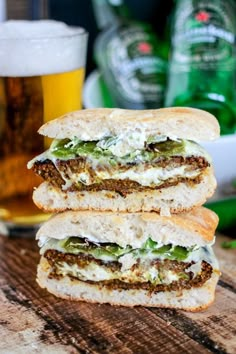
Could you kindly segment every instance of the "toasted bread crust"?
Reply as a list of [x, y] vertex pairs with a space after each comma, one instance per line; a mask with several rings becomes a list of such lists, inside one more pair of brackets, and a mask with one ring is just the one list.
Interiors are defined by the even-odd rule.
[[45, 223], [41, 227], [37, 233], [36, 238], [43, 242], [47, 238], [63, 239], [72, 236], [87, 237], [89, 235], [98, 242], [107, 242], [116, 243], [123, 247], [130, 245], [135, 248], [141, 247], [150, 236], [155, 241], [165, 244], [170, 244], [188, 247], [196, 245], [205, 246], [214, 240], [215, 231], [218, 223], [218, 216], [212, 211], [204, 207], [200, 207], [194, 209], [188, 213], [183, 213], [167, 217], [161, 216], [156, 213], [120, 213], [92, 211], [67, 211], [54, 215]]
[[53, 138], [60, 139], [77, 137], [82, 140], [86, 141], [93, 140], [99, 140], [107, 136], [114, 136], [126, 133], [136, 133], [141, 131], [147, 137], [151, 135], [164, 135], [169, 137], [200, 141], [204, 141], [213, 140], [219, 137], [219, 124], [215, 117], [209, 113], [205, 111], [197, 109], [184, 107], [172, 107], [153, 110], [136, 110], [114, 109], [105, 108], [89, 109], [71, 112], [54, 120], [48, 122], [41, 127], [38, 132], [43, 135]]

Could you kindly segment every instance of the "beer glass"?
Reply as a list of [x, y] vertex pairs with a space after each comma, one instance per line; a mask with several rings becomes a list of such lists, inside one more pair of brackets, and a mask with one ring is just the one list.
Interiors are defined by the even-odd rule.
[[27, 162], [47, 148], [50, 142], [45, 139], [37, 133], [38, 128], [44, 123], [68, 112], [81, 108], [81, 102], [87, 44], [87, 34], [84, 29], [77, 27], [70, 27], [63, 23], [49, 20], [40, 21], [10, 21], [0, 24], [0, 220], [3, 220], [9, 229], [26, 228], [39, 223], [45, 218], [32, 202], [32, 189], [42, 182], [40, 178], [35, 176], [33, 172], [27, 169]]

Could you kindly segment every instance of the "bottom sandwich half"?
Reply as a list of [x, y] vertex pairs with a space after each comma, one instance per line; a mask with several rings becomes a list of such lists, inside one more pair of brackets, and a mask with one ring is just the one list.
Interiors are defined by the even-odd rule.
[[218, 220], [217, 216], [205, 207], [193, 209], [190, 213], [164, 217], [154, 213], [136, 213], [82, 212], [70, 211], [55, 215], [40, 228], [37, 235], [39, 242], [41, 258], [38, 268], [37, 280], [40, 286], [59, 297], [67, 299], [127, 306], [143, 306], [177, 308], [192, 311], [198, 311], [206, 308], [214, 301], [216, 285], [220, 274], [218, 264], [213, 252], [214, 235]]

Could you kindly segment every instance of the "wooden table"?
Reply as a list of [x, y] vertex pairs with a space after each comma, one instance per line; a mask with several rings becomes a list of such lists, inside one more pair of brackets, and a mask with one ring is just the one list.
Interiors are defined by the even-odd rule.
[[236, 353], [236, 250], [225, 250], [220, 245], [225, 237], [218, 235], [215, 250], [220, 262], [222, 275], [217, 287], [215, 303], [206, 311], [198, 313], [190, 313], [169, 309], [113, 307], [109, 305], [101, 305], [71, 302], [56, 298], [38, 287], [35, 281], [36, 268], [39, 258], [37, 244], [33, 239], [11, 239], [0, 236], [0, 354], [17, 353], [58, 353], [148, 353], [152, 354], [171, 353]]

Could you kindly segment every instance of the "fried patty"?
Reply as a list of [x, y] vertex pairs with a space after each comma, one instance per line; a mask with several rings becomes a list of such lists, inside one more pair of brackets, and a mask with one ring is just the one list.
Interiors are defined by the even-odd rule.
[[[93, 180], [96, 180], [96, 175], [94, 170], [86, 158], [78, 157], [78, 158], [67, 160], [57, 160], [56, 167], [51, 160], [47, 159], [43, 161], [36, 161], [33, 166], [34, 172], [39, 175], [45, 180], [54, 186], [64, 190], [65, 182], [61, 175], [61, 172], [66, 179], [70, 180], [70, 174], [79, 173], [86, 171], [90, 175]], [[114, 191], [124, 196], [130, 193], [141, 191], [152, 190], [174, 186], [181, 182], [196, 184], [201, 183], [201, 176], [193, 178], [178, 177], [170, 179], [157, 186], [143, 186], [137, 182], [129, 179], [120, 180], [112, 179], [107, 179], [87, 185], [79, 182], [77, 183], [73, 183], [66, 189], [70, 191], [99, 191], [103, 190]], [[176, 156], [178, 157], [167, 158], [163, 158], [151, 163], [145, 163], [143, 168], [147, 169], [151, 167], [158, 167], [171, 169], [185, 165], [189, 172], [190, 171], [198, 170], [201, 171], [205, 169], [209, 166], [209, 162], [203, 157], [195, 156], [187, 157]], [[103, 166], [99, 165], [95, 168], [98, 170], [105, 169], [111, 171], [119, 169], [119, 171], [125, 171], [131, 168], [131, 164], [122, 165], [118, 164], [115, 166], [109, 166], [111, 165]]]
[[[167, 271], [169, 270], [177, 274], [181, 273], [183, 276], [179, 280], [173, 281], [169, 284], [159, 284], [155, 285], [148, 281], [146, 282], [125, 282], [117, 279], [98, 281], [87, 280], [87, 281], [68, 275], [71, 279], [76, 279], [91, 284], [97, 285], [111, 289], [121, 289], [125, 290], [132, 289], [144, 289], [154, 293], [164, 291], [169, 291], [187, 289], [194, 287], [200, 287], [211, 277], [213, 269], [211, 265], [205, 261], [202, 261], [201, 266], [201, 272], [194, 277], [193, 271], [188, 272], [188, 268], [195, 263], [193, 262], [181, 262], [174, 260], [165, 260], [155, 259], [151, 261], [150, 266], [155, 267], [160, 272]], [[108, 268], [113, 272], [122, 270], [121, 269], [122, 264], [117, 261], [104, 261], [82, 253], [75, 255], [67, 253], [63, 253], [56, 250], [48, 249], [44, 255], [51, 267], [49, 278], [59, 279], [63, 277], [58, 270], [57, 265], [64, 262], [71, 266], [75, 264], [80, 268], [84, 268], [89, 265], [91, 261], [102, 267]], [[138, 260], [131, 268], [132, 272], [140, 266], [140, 263]]]

